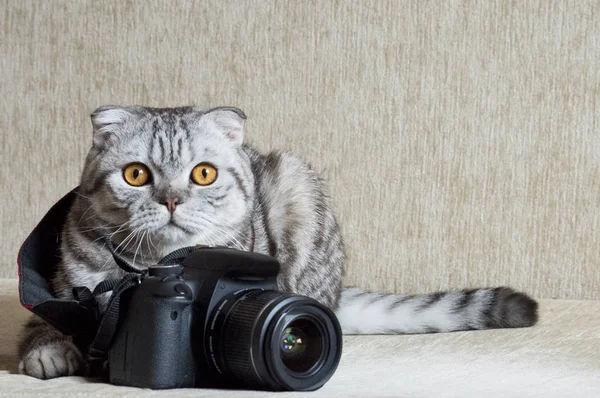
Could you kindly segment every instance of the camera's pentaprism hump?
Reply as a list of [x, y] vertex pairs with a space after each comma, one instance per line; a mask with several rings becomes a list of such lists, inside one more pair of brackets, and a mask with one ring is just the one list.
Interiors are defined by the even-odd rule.
[[93, 321], [93, 314], [78, 302], [74, 300], [66, 300], [57, 298], [52, 290], [50, 282], [55, 272], [59, 261], [60, 233], [76, 194], [76, 188], [61, 199], [51, 208], [27, 238], [21, 247], [17, 258], [19, 278], [19, 294], [21, 305], [34, 313], [63, 333], [69, 335], [88, 332], [88, 328], [96, 326], [86, 321]]

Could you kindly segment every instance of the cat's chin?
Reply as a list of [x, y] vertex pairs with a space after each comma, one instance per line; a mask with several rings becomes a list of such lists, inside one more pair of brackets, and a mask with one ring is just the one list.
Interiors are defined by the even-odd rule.
[[193, 235], [190, 232], [174, 223], [169, 223], [158, 230], [153, 233], [154, 236], [159, 239], [159, 241], [170, 244], [172, 244], [191, 238], [189, 237]]
[[185, 236], [180, 236], [177, 238], [171, 237], [171, 239], [166, 239], [166, 238], [162, 240], [159, 247], [161, 256], [165, 256], [178, 249], [185, 247], [195, 246], [204, 243], [199, 241], [199, 236], [191, 236], [186, 234]]

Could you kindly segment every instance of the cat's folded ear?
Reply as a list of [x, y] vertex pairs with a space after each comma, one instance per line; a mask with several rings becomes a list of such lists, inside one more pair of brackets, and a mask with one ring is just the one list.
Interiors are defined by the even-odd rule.
[[132, 114], [127, 108], [113, 105], [107, 105], [96, 109], [91, 115], [91, 120], [93, 128], [93, 147], [103, 147], [110, 136], [119, 131], [120, 128]]
[[201, 120], [206, 121], [211, 121], [218, 131], [221, 133], [234, 144], [238, 146], [242, 144], [244, 137], [244, 125], [246, 118], [244, 112], [237, 108], [233, 107], [218, 107], [207, 110], [203, 115]]

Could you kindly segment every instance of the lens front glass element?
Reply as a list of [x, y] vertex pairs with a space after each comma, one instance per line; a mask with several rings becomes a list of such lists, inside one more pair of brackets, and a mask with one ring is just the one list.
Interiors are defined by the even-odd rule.
[[319, 329], [315, 323], [307, 319], [300, 318], [293, 321], [285, 328], [281, 336], [280, 353], [281, 358], [285, 366], [292, 372], [303, 373], [311, 369], [319, 360], [323, 355], [323, 337]]

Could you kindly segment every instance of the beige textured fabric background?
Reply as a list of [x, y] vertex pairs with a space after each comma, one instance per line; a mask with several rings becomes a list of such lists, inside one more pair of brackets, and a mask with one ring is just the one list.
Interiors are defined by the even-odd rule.
[[262, 149], [287, 148], [309, 160], [328, 180], [350, 253], [346, 283], [388, 291], [420, 292], [453, 287], [508, 284], [541, 298], [600, 299], [600, 1], [296, 1], [43, 1], [5, 0], [0, 3], [0, 165], [1, 277], [16, 277], [15, 257], [19, 244], [48, 208], [76, 184], [91, 137], [88, 114], [99, 105], [110, 103], [162, 106], [190, 104], [239, 106], [249, 114], [247, 137]]

